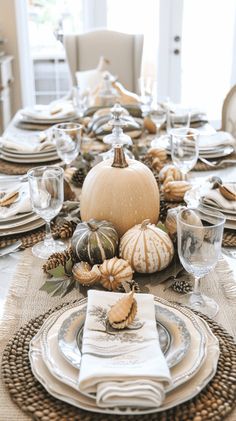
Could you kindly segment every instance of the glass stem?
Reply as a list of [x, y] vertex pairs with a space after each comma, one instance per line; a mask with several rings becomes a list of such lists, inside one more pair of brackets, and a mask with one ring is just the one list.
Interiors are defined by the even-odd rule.
[[54, 241], [52, 236], [51, 229], [50, 221], [46, 221], [46, 225], [45, 229], [46, 231], [46, 235], [44, 241], [45, 246], [47, 246], [51, 245]]
[[202, 295], [200, 291], [200, 279], [202, 278], [196, 277], [195, 276], [194, 288], [192, 293], [190, 297], [190, 300], [192, 304], [196, 304], [200, 305], [204, 304], [204, 301]]

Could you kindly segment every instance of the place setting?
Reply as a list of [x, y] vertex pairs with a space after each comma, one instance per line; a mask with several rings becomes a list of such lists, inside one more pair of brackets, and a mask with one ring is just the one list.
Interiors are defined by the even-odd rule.
[[0, 201], [0, 237], [4, 238], [5, 237], [10, 235], [23, 234], [30, 231], [43, 226], [45, 223], [32, 209], [30, 198], [29, 186], [27, 182], [17, 183], [16, 181], [8, 182], [4, 183], [4, 180], [1, 180], [0, 185], [1, 196]]

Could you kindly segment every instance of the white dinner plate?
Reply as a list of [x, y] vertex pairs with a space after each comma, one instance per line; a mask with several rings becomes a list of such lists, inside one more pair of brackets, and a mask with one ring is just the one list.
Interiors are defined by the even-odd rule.
[[55, 161], [60, 159], [56, 153], [54, 156], [45, 157], [29, 158], [18, 158], [6, 156], [6, 155], [2, 153], [1, 155], [1, 159], [8, 162], [21, 163], [31, 163], [46, 162]]
[[18, 159], [25, 158], [37, 158], [54, 155], [57, 153], [55, 148], [50, 149], [46, 149], [42, 151], [36, 152], [20, 152], [12, 150], [7, 150], [3, 148], [2, 147], [2, 151], [3, 155], [15, 158], [20, 158]]
[[[191, 377], [186, 377], [183, 384], [168, 392], [162, 405], [158, 408], [103, 408], [97, 407], [94, 399], [84, 396], [78, 389], [78, 369], [76, 378], [77, 386], [74, 388], [65, 383], [65, 377], [60, 381], [51, 373], [46, 365], [41, 345], [41, 337], [42, 329], [47, 325], [47, 321], [30, 343], [30, 347], [29, 356], [32, 370], [35, 376], [50, 394], [57, 398], [69, 403], [75, 406], [89, 411], [103, 413], [134, 415], [139, 415], [148, 413], [159, 412], [173, 407], [194, 397], [202, 390], [215, 374], [219, 355], [219, 348], [218, 341], [212, 333], [204, 321], [193, 315], [190, 310], [181, 308], [181, 314], [185, 316], [189, 320], [194, 319], [198, 328], [207, 339], [206, 352], [206, 357], [197, 371]], [[71, 371], [77, 370], [74, 367], [66, 362], [61, 355], [63, 366], [67, 364]], [[168, 308], [175, 308], [179, 309], [179, 306], [171, 305], [164, 300], [158, 299], [158, 302], [167, 303]], [[171, 370], [173, 378], [177, 378], [176, 370], [178, 369], [178, 365], [172, 369]], [[184, 365], [191, 363], [191, 356], [189, 355]], [[179, 365], [182, 365], [186, 357]], [[72, 312], [75, 310], [71, 307]]]
[[4, 225], [10, 222], [15, 223], [13, 222], [19, 221], [25, 219], [26, 219], [31, 216], [34, 215], [34, 212], [30, 212], [28, 213], [20, 213], [7, 218], [0, 218], [0, 225]]
[[2, 231], [5, 231], [9, 229], [13, 229], [17, 227], [22, 227], [27, 224], [34, 221], [41, 220], [41, 219], [37, 214], [33, 213], [26, 217], [17, 221], [13, 220], [10, 224], [8, 218], [5, 223], [4, 222], [3, 224], [1, 219], [0, 226], [0, 235]]
[[35, 221], [30, 222], [20, 226], [21, 227], [11, 227], [13, 228], [5, 229], [0, 231], [0, 237], [2, 237], [15, 234], [24, 233], [40, 227], [44, 225], [45, 225], [45, 221], [40, 218]]
[[[155, 312], [160, 345], [161, 349], [165, 356], [168, 366], [171, 367], [179, 363], [186, 354], [190, 346], [191, 338], [185, 324], [181, 318], [172, 311], [170, 309], [161, 307], [158, 303], [155, 303]], [[78, 306], [78, 308], [71, 314], [70, 310], [67, 318], [66, 311], [63, 316], [64, 318], [58, 333], [58, 346], [63, 356], [75, 367], [79, 369], [80, 367], [82, 343], [83, 331], [86, 314], [87, 306], [88, 305]], [[57, 334], [57, 328], [52, 327], [46, 335], [45, 339], [46, 347], [51, 343], [48, 341], [48, 337], [54, 330]]]

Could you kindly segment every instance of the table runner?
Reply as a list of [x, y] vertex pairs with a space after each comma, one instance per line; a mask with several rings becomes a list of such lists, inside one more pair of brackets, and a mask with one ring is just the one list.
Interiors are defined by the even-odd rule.
[[[14, 333], [29, 320], [43, 313], [49, 309], [63, 302], [67, 302], [74, 299], [83, 297], [81, 293], [77, 290], [73, 290], [65, 298], [55, 297], [51, 297], [44, 292], [39, 290], [45, 279], [45, 277], [42, 272], [42, 261], [32, 256], [31, 250], [28, 249], [23, 252], [12, 282], [6, 302], [3, 320], [0, 325], [0, 350], [1, 354], [6, 345]], [[236, 297], [234, 288], [231, 287], [235, 285], [232, 273], [226, 261], [222, 259], [218, 264], [216, 270], [207, 276], [202, 282], [202, 290], [207, 294], [215, 298], [220, 306], [220, 311], [215, 320], [222, 324], [232, 336], [236, 337], [236, 327], [235, 323], [236, 315]], [[12, 402], [1, 380], [0, 383], [0, 421], [25, 421], [30, 419]], [[157, 285], [156, 278], [158, 282], [158, 273], [150, 277], [146, 276], [139, 276], [140, 287], [148, 288], [153, 294], [169, 300], [185, 302], [183, 297], [169, 289], [164, 291], [165, 285], [161, 284]], [[227, 419], [233, 421], [236, 419], [236, 410], [234, 410]], [[94, 414], [94, 420], [96, 420], [96, 414]]]

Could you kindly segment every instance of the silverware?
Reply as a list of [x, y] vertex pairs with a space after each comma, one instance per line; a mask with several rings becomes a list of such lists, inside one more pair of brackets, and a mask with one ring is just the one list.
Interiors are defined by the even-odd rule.
[[234, 248], [230, 248], [222, 247], [222, 253], [229, 257], [236, 259], [236, 249]]
[[28, 180], [28, 178], [27, 174], [25, 174], [21, 176], [20, 175], [18, 176], [4, 176], [0, 177], [0, 183], [3, 182], [8, 182], [12, 181], [12, 182], [16, 181], [19, 182], [24, 182]]
[[0, 257], [7, 255], [13, 252], [16, 252], [22, 244], [22, 243], [19, 239], [18, 241], [11, 245], [0, 249]]
[[223, 159], [219, 161], [209, 161], [206, 159], [199, 156], [198, 159], [202, 162], [206, 164], [211, 167], [216, 168], [217, 168], [224, 164], [236, 164], [236, 159]]

